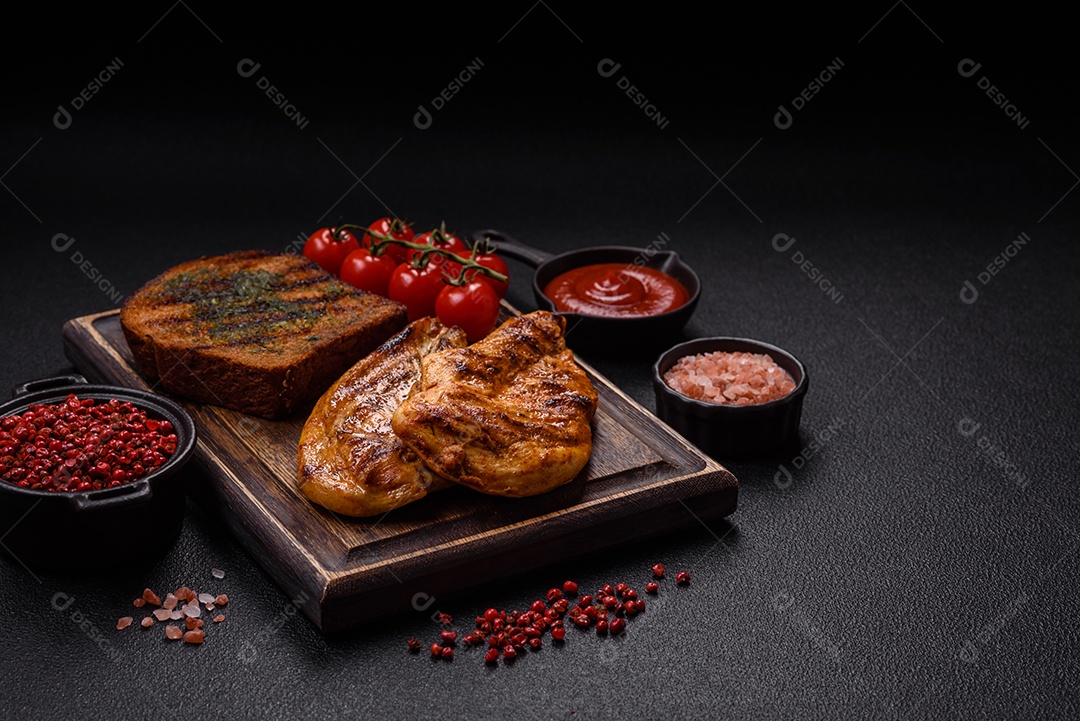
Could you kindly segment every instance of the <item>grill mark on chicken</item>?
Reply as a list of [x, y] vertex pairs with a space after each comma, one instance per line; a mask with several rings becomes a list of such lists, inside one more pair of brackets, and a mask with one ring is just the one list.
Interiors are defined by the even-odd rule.
[[431, 355], [422, 360], [422, 380], [393, 416], [392, 428], [430, 467], [447, 478], [480, 491], [505, 496], [526, 496], [546, 492], [575, 478], [591, 455], [591, 421], [597, 405], [597, 392], [575, 361], [563, 338], [565, 319], [544, 310], [509, 320], [484, 339], [467, 348]]
[[421, 462], [420, 458], [393, 433], [390, 422], [393, 413], [420, 377], [421, 359], [432, 352], [465, 346], [465, 335], [459, 328], [447, 328], [433, 318], [423, 318], [409, 325], [351, 368], [318, 401], [302, 432], [298, 455], [300, 491], [310, 500], [340, 514], [363, 517], [380, 514], [424, 497], [427, 493], [450, 485]]

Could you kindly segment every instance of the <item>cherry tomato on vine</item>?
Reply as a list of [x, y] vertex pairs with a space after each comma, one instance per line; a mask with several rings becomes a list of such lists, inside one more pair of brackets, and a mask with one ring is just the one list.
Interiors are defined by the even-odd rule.
[[435, 315], [435, 301], [440, 292], [446, 285], [443, 278], [441, 269], [434, 263], [429, 263], [422, 269], [417, 269], [406, 262], [398, 265], [390, 277], [387, 297], [405, 305], [408, 311], [408, 318], [411, 322], [423, 317]]
[[340, 271], [341, 280], [355, 287], [365, 291], [387, 297], [390, 278], [398, 266], [387, 251], [378, 256], [373, 256], [370, 251], [364, 248], [358, 248], [350, 253], [343, 262]]
[[[490, 252], [488, 253], [477, 253], [473, 259], [481, 265], [509, 277], [509, 273], [508, 266], [502, 258]], [[508, 281], [500, 281], [494, 278], [480, 273], [476, 273], [476, 279], [486, 282], [495, 291], [498, 298], [501, 299], [506, 295], [508, 288]]]
[[455, 262], [449, 258], [438, 254], [430, 254], [428, 263], [439, 269], [443, 274], [452, 278], [456, 278], [461, 273], [461, 265]]
[[[463, 258], [469, 257], [470, 251], [466, 243], [459, 237], [440, 228], [420, 234], [414, 238], [414, 242], [435, 247], [452, 253]], [[433, 253], [429, 258], [429, 262], [437, 264], [449, 275], [456, 276], [460, 271], [460, 266], [448, 258]], [[407, 259], [411, 262], [421, 251], [408, 249]]]
[[348, 230], [330, 227], [318, 230], [307, 239], [303, 249], [303, 255], [314, 261], [327, 272], [338, 275], [342, 263], [348, 254], [359, 247], [359, 243], [354, 235]]
[[[382, 235], [405, 241], [414, 241], [414, 231], [406, 222], [398, 218], [384, 217], [370, 224], [367, 228]], [[407, 248], [390, 244], [385, 252], [398, 264], [406, 260]], [[372, 235], [365, 233], [362, 239], [362, 247], [370, 248], [373, 241]]]
[[460, 327], [466, 334], [469, 344], [481, 339], [494, 329], [498, 318], [499, 300], [495, 291], [486, 283], [476, 278], [460, 286], [447, 284], [438, 295], [435, 304], [436, 315], [444, 325]]
[[[470, 253], [469, 247], [461, 238], [454, 234], [440, 229], [435, 229], [419, 234], [414, 238], [414, 242], [437, 247], [463, 257], [467, 257]], [[417, 251], [410, 251], [414, 253]]]

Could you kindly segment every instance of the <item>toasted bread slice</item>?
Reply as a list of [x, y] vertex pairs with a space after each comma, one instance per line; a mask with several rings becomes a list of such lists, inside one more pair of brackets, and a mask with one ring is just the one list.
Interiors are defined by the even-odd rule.
[[282, 418], [314, 401], [352, 365], [407, 324], [407, 311], [403, 305], [353, 288], [333, 277], [307, 258], [293, 254], [275, 254], [263, 251], [242, 251], [214, 257], [205, 257], [175, 266], [147, 283], [125, 302], [120, 313], [122, 327], [139, 369], [148, 380], [177, 395], [271, 419]]

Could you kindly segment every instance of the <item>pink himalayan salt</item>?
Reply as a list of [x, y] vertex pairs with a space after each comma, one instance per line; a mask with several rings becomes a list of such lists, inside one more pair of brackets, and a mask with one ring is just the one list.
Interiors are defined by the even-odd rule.
[[680, 358], [664, 375], [664, 379], [671, 388], [692, 399], [725, 405], [747, 405], [763, 403], [784, 397], [794, 390], [795, 384], [789, 373], [777, 365], [769, 355], [743, 352], [722, 352], [718, 351]]

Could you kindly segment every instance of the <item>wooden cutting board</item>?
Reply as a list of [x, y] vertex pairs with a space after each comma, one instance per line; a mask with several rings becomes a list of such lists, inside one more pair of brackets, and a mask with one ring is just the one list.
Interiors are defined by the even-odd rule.
[[[297, 447], [307, 412], [284, 421], [269, 421], [218, 407], [181, 401], [194, 417], [199, 434], [195, 458], [206, 480], [192, 494], [225, 520], [239, 540], [323, 632], [332, 632], [406, 610], [427, 608], [431, 601], [478, 584], [665, 531], [732, 513], [738, 504], [736, 477], [701, 452], [579, 359], [599, 393], [592, 458], [576, 480], [548, 494], [526, 499], [495, 498], [461, 488], [442, 491], [378, 518], [360, 519], [341, 516], [310, 503], [297, 489]], [[73, 364], [92, 381], [154, 391], [138, 374], [120, 327], [118, 310], [72, 319], [63, 328], [65, 352]], [[504, 303], [504, 317], [517, 312]]]

